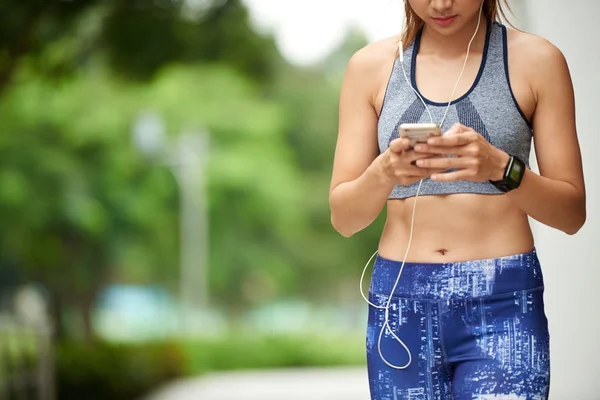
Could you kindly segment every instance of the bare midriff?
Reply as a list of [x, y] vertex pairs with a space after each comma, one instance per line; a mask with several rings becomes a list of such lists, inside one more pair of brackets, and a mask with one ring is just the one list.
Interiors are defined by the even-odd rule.
[[[534, 245], [533, 236], [527, 215], [515, 206], [507, 195], [455, 194], [449, 195], [419, 196], [417, 200], [412, 241], [406, 261], [415, 262], [440, 263], [494, 258], [531, 251]], [[402, 261], [405, 255], [410, 236], [411, 220], [415, 196], [407, 199], [388, 199], [386, 221], [379, 246], [379, 255], [385, 258]]]

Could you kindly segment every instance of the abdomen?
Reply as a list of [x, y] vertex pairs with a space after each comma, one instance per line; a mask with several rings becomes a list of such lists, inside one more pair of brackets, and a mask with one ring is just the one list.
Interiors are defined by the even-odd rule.
[[[534, 243], [527, 215], [517, 208], [506, 195], [457, 194], [419, 197], [417, 201], [412, 244], [406, 261], [435, 262], [450, 262], [493, 258], [526, 252], [533, 249]], [[402, 200], [388, 200], [387, 217], [379, 248], [380, 255], [385, 258], [403, 261], [409, 239], [412, 210], [415, 197]]]

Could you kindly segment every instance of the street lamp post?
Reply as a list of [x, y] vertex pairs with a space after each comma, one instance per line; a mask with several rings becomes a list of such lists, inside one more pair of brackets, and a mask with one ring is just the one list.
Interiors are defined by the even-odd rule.
[[204, 167], [208, 145], [208, 135], [204, 133], [182, 134], [177, 143], [173, 161], [178, 160], [179, 164], [172, 170], [178, 182], [180, 201], [180, 292], [185, 321], [189, 332], [192, 328], [191, 322], [197, 320], [192, 316], [199, 311], [202, 318], [208, 307], [208, 284], [207, 275], [208, 253], [208, 228], [204, 173]]
[[152, 113], [142, 113], [135, 122], [132, 133], [134, 142], [139, 149], [148, 156], [160, 159], [162, 164], [170, 168], [177, 182], [180, 204], [179, 216], [180, 246], [180, 269], [179, 292], [185, 330], [190, 334], [193, 329], [192, 321], [197, 321], [196, 315], [204, 316], [208, 309], [208, 215], [206, 203], [205, 164], [208, 152], [208, 133], [195, 131], [183, 133], [172, 142], [166, 140], [164, 123], [159, 115]]

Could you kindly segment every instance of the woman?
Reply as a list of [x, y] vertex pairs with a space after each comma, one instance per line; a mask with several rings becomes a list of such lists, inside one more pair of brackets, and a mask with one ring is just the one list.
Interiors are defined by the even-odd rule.
[[[547, 399], [550, 373], [548, 325], [543, 304], [543, 280], [528, 217], [572, 235], [582, 227], [586, 217], [583, 173], [575, 122], [574, 95], [568, 67], [562, 53], [547, 40], [502, 26], [497, 20], [507, 5], [500, 0], [408, 0], [405, 5], [408, 24], [401, 35], [367, 45], [351, 58], [341, 90], [339, 128], [330, 192], [331, 220], [336, 230], [348, 237], [370, 225], [387, 204], [387, 216], [374, 265], [368, 299], [367, 357], [371, 399]], [[411, 147], [407, 139], [397, 137], [400, 123], [438, 123], [444, 135]], [[535, 144], [539, 175], [528, 168], [531, 143]]]

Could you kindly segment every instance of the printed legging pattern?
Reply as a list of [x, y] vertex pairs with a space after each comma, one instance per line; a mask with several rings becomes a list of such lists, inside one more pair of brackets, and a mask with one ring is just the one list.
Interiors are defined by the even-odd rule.
[[[369, 307], [369, 312], [366, 344], [371, 400], [544, 400], [548, 397], [550, 373], [548, 325], [544, 310], [542, 273], [536, 250], [527, 253], [493, 259], [443, 264], [406, 263], [389, 308], [389, 325], [393, 331], [408, 347], [412, 354], [412, 363], [407, 369], [399, 370], [390, 367], [383, 362], [378, 351], [378, 341], [386, 310]], [[402, 263], [377, 257], [374, 267], [369, 296], [371, 302], [379, 306], [386, 305]], [[393, 365], [405, 365], [408, 360], [407, 352], [386, 329], [381, 340], [382, 355]]]

